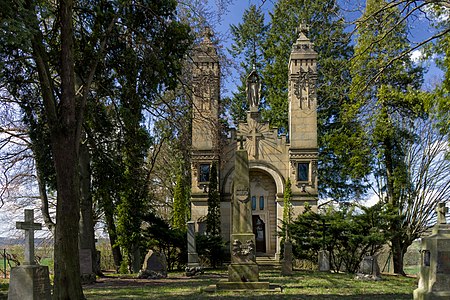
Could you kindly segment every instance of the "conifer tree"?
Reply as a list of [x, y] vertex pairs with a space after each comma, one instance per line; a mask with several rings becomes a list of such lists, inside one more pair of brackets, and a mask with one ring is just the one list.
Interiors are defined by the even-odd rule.
[[[246, 112], [248, 109], [248, 105], [246, 97], [246, 78], [253, 68], [259, 71], [263, 69], [265, 65], [264, 60], [264, 44], [266, 40], [268, 25], [265, 24], [264, 15], [261, 10], [254, 5], [252, 5], [244, 11], [243, 18], [243, 22], [236, 25], [231, 25], [231, 30], [233, 43], [229, 51], [233, 58], [240, 60], [240, 79], [241, 83], [237, 88], [237, 92], [233, 92], [233, 96], [230, 105], [230, 113], [235, 125], [240, 121], [245, 120]], [[262, 96], [264, 96], [264, 81], [261, 77], [262, 87]]]
[[209, 179], [208, 198], [208, 212], [206, 220], [206, 232], [211, 235], [220, 235], [221, 231], [220, 210], [220, 200], [218, 191], [217, 170], [217, 164], [218, 163], [214, 162], [211, 167], [210, 175]]
[[384, 0], [367, 0], [366, 9], [357, 28], [357, 42], [351, 68], [352, 80], [351, 97], [352, 103], [346, 106], [346, 113], [348, 118], [360, 124], [365, 129], [361, 132], [361, 139], [366, 141], [367, 153], [366, 160], [370, 163], [371, 171], [375, 178], [379, 196], [390, 205], [393, 210], [397, 212], [397, 217], [392, 219], [390, 228], [392, 235], [391, 242], [394, 264], [394, 272], [404, 274], [403, 265], [403, 255], [406, 251], [409, 244], [403, 231], [402, 203], [407, 200], [404, 191], [411, 184], [405, 163], [406, 145], [410, 143], [414, 137], [409, 129], [413, 126], [414, 119], [422, 113], [422, 101], [418, 93], [422, 80], [422, 69], [413, 64], [409, 56], [405, 56], [387, 65], [386, 63], [409, 47], [405, 25], [399, 27], [400, 13], [397, 7], [385, 9], [374, 17], [374, 13], [387, 5]]
[[285, 233], [286, 239], [289, 239], [288, 227], [291, 222], [292, 204], [291, 205], [292, 195], [291, 182], [289, 177], [286, 181], [284, 191], [284, 195], [283, 216], [283, 220], [285, 228]]
[[178, 174], [175, 188], [174, 193], [173, 205], [173, 209], [172, 228], [185, 229], [188, 215], [188, 206], [186, 194], [182, 176]]

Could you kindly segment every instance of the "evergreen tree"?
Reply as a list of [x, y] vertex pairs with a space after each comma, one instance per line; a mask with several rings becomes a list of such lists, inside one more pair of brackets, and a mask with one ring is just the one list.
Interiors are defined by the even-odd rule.
[[208, 197], [208, 212], [206, 220], [206, 232], [210, 235], [220, 235], [221, 230], [220, 211], [220, 200], [218, 191], [217, 170], [217, 163], [213, 161], [211, 168], [209, 180]]
[[188, 199], [186, 195], [184, 183], [181, 174], [178, 174], [173, 198], [173, 208], [172, 227], [179, 229], [186, 229], [186, 223], [188, 219], [188, 210], [189, 208], [188, 203]]
[[[231, 25], [231, 30], [233, 42], [231, 49], [228, 50], [234, 59], [240, 59], [240, 76], [241, 84], [237, 87], [238, 91], [233, 93], [229, 109], [230, 113], [235, 125], [245, 119], [248, 106], [246, 95], [246, 78], [253, 68], [258, 71], [263, 70], [265, 66], [264, 59], [264, 48], [268, 27], [264, 21], [264, 15], [261, 10], [254, 5], [252, 5], [244, 11], [243, 18], [243, 22], [236, 25]], [[261, 77], [261, 89], [262, 97], [264, 97], [264, 79]]]
[[397, 217], [392, 219], [390, 229], [392, 233], [391, 244], [394, 263], [394, 272], [404, 274], [403, 265], [403, 255], [406, 251], [409, 244], [404, 233], [402, 209], [404, 201], [408, 201], [405, 191], [411, 184], [405, 163], [406, 145], [412, 142], [414, 137], [409, 130], [413, 125], [414, 119], [423, 112], [422, 100], [417, 91], [420, 87], [422, 82], [422, 69], [413, 64], [408, 55], [389, 64], [385, 64], [409, 47], [406, 30], [404, 24], [398, 25], [401, 18], [398, 8], [383, 9], [380, 13], [374, 14], [387, 4], [382, 0], [367, 0], [366, 9], [357, 28], [357, 43], [355, 47], [355, 56], [352, 62], [351, 71], [352, 76], [351, 105], [346, 105], [346, 113], [348, 118], [357, 122], [365, 129], [360, 132], [362, 139], [366, 140], [367, 154], [366, 159], [371, 165], [371, 170], [377, 182], [379, 196], [388, 203], [397, 214]]
[[286, 181], [284, 190], [284, 194], [283, 215], [283, 221], [285, 229], [285, 235], [286, 239], [289, 239], [289, 235], [288, 230], [290, 222], [291, 224], [292, 206], [291, 202], [292, 198], [292, 195], [291, 182], [289, 177]]

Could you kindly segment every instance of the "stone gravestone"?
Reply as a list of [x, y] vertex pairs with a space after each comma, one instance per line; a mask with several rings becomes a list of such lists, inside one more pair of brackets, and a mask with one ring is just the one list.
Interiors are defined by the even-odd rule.
[[194, 221], [190, 221], [188, 222], [187, 223], [187, 232], [188, 254], [188, 261], [187, 266], [185, 271], [187, 276], [193, 276], [199, 273], [203, 273], [203, 268], [200, 266], [199, 261], [198, 254], [196, 251], [195, 228], [195, 223]]
[[16, 228], [25, 230], [25, 260], [23, 265], [15, 267], [11, 269], [10, 280], [8, 294], [8, 300], [42, 300], [51, 299], [51, 288], [49, 278], [49, 271], [47, 266], [36, 265], [34, 257], [34, 230], [38, 230], [42, 229], [42, 225], [38, 223], [34, 223], [34, 211], [30, 209], [25, 209], [25, 222], [16, 222]]
[[380, 269], [378, 263], [377, 256], [372, 256], [366, 255], [368, 256], [363, 257], [359, 267], [359, 271], [357, 275], [357, 279], [368, 280], [381, 280], [380, 271]]
[[91, 249], [79, 249], [80, 272], [81, 276], [81, 280], [83, 284], [87, 284], [94, 283], [96, 280], [96, 275], [93, 271], [93, 266], [92, 253]]
[[320, 250], [318, 253], [318, 265], [319, 271], [326, 272], [330, 271], [330, 258], [329, 251], [325, 250]]
[[414, 300], [446, 300], [450, 299], [450, 224], [446, 224], [446, 213], [449, 211], [444, 202], [438, 204], [437, 211], [437, 223], [434, 228], [431, 236], [422, 239], [421, 252], [422, 253], [418, 288], [413, 292]]
[[166, 258], [164, 254], [159, 252], [154, 252], [153, 250], [149, 250], [145, 257], [144, 262], [142, 268], [139, 273], [138, 277], [146, 279], [152, 279], [167, 278], [167, 262]]
[[231, 240], [232, 248], [231, 263], [228, 268], [228, 282], [220, 282], [216, 285], [216, 289], [269, 289], [269, 282], [259, 282], [259, 268], [255, 261], [255, 256], [256, 252], [255, 245], [255, 236], [253, 232], [252, 221], [252, 215], [250, 197], [249, 168], [247, 151], [243, 149], [243, 137], [241, 137], [240, 146], [235, 155], [235, 168], [233, 180], [232, 217], [232, 227]]
[[281, 274], [284, 276], [289, 276], [293, 274], [293, 266], [292, 268], [293, 261], [293, 257], [292, 244], [289, 240], [284, 243], [284, 252], [283, 259], [281, 265]]

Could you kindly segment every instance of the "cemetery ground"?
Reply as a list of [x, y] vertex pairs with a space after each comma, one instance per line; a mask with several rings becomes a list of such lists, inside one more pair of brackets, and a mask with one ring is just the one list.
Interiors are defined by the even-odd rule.
[[[95, 284], [83, 286], [85, 296], [88, 300], [113, 299], [238, 299], [291, 299], [317, 300], [321, 299], [330, 300], [355, 300], [360, 299], [383, 300], [393, 300], [412, 299], [412, 292], [417, 286], [417, 278], [388, 275], [383, 275], [381, 281], [363, 281], [355, 279], [355, 274], [327, 273], [312, 271], [295, 271], [293, 276], [286, 277], [280, 276], [280, 270], [263, 270], [260, 275], [260, 279], [282, 287], [283, 292], [259, 292], [255, 291], [243, 292], [220, 292], [212, 293], [201, 290], [205, 288], [227, 278], [227, 272], [225, 268], [218, 270], [207, 270], [204, 274], [188, 278], [181, 272], [171, 272], [166, 279], [137, 279], [135, 275], [127, 275], [107, 274], [102, 278], [98, 278]], [[6, 279], [0, 279], [0, 299], [6, 299], [8, 284]]]

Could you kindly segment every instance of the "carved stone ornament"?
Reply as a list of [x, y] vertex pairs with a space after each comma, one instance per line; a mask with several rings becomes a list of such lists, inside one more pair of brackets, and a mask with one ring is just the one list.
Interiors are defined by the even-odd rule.
[[249, 197], [249, 188], [242, 185], [238, 185], [236, 188], [235, 196], [237, 200], [243, 203], [247, 203], [248, 202], [250, 198]]
[[246, 259], [253, 260], [255, 255], [255, 245], [253, 241], [248, 239], [244, 245], [238, 240], [234, 240], [232, 250], [232, 255], [238, 257], [242, 259]]
[[317, 74], [312, 68], [308, 67], [308, 70], [301, 69], [294, 79], [294, 93], [300, 101], [300, 107], [303, 109], [309, 109], [313, 108], [316, 97], [315, 87], [317, 78]]

